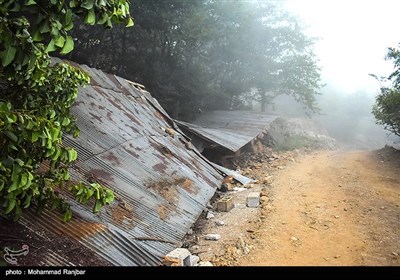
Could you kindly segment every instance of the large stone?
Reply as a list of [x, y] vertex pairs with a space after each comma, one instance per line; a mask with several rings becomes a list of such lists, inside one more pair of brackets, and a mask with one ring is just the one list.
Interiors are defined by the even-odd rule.
[[190, 257], [191, 255], [190, 251], [184, 248], [176, 248], [176, 249], [172, 251], [165, 256], [163, 260], [163, 264], [167, 266], [189, 266], [190, 262]]
[[248, 196], [247, 197], [247, 206], [250, 207], [258, 207], [260, 203], [260, 193], [258, 192], [250, 192]]

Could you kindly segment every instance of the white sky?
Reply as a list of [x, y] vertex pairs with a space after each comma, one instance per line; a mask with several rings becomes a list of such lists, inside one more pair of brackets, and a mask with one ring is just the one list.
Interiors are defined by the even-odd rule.
[[388, 47], [397, 47], [400, 42], [400, 0], [286, 0], [287, 9], [300, 17], [306, 25], [308, 35], [320, 37], [320, 41], [316, 44], [315, 52], [320, 61], [319, 65], [322, 66], [322, 72], [323, 82], [343, 93], [351, 93], [357, 91], [365, 91], [371, 93], [377, 93], [379, 89], [379, 83], [367, 74], [372, 73], [386, 76], [393, 71], [392, 62], [384, 60]]

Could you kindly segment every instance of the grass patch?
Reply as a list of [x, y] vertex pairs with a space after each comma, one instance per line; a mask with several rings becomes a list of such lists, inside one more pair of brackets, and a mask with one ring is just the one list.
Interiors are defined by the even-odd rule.
[[296, 149], [314, 147], [318, 144], [318, 140], [310, 138], [305, 136], [295, 135], [296, 136], [292, 136], [285, 138], [284, 142], [281, 143], [276, 145], [275, 146], [274, 148], [279, 151], [291, 151]]

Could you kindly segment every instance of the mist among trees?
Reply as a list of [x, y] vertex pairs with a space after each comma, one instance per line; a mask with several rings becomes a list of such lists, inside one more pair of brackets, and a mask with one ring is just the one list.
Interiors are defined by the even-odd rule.
[[68, 59], [113, 73], [144, 85], [161, 104], [176, 119], [191, 120], [203, 111], [212, 110], [249, 109], [252, 100], [259, 102], [262, 111], [279, 95], [288, 94], [311, 110], [317, 109], [315, 98], [320, 87], [320, 73], [312, 47], [315, 40], [306, 36], [298, 20], [280, 8], [277, 2], [219, 1], [206, 0], [200, 1], [174, 1], [139, 0], [131, 2], [131, 14], [135, 20], [135, 26], [128, 29], [121, 27], [106, 30], [81, 24], [74, 29], [75, 49]]

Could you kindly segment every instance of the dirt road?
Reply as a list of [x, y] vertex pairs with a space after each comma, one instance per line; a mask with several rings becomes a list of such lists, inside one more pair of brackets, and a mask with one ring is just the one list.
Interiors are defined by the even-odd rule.
[[300, 157], [286, 168], [277, 172], [269, 192], [270, 206], [263, 210], [265, 218], [257, 231], [257, 244], [251, 252], [240, 259], [238, 265], [245, 266], [306, 266], [325, 265], [329, 266], [342, 265], [400, 265], [400, 153], [386, 150], [367, 152], [351, 152], [323, 151]]

